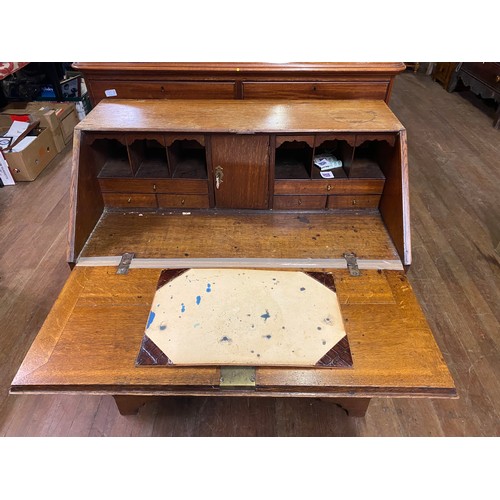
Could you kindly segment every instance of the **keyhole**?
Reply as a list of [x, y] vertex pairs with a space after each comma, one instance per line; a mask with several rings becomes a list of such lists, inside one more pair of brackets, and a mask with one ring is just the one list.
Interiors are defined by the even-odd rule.
[[223, 169], [221, 166], [217, 166], [215, 169], [215, 174], [216, 188], [217, 190], [221, 187], [220, 186], [223, 181]]

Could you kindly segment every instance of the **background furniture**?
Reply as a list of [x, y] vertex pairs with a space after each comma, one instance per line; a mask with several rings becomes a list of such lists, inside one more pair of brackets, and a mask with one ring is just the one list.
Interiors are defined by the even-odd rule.
[[449, 93], [456, 90], [460, 82], [471, 90], [475, 94], [486, 99], [493, 99], [497, 105], [497, 109], [494, 118], [493, 125], [496, 129], [500, 127], [500, 63], [496, 62], [464, 62], [457, 65], [450, 81], [448, 88]]
[[404, 63], [407, 69], [412, 69], [414, 73], [417, 73], [420, 67], [420, 62], [406, 62]]
[[455, 69], [458, 63], [455, 62], [439, 62], [435, 64], [432, 73], [432, 80], [436, 81], [442, 85], [446, 90], [449, 85]]
[[202, 63], [89, 63], [77, 62], [72, 66], [83, 74], [93, 106], [106, 96], [106, 92], [119, 98], [151, 99], [178, 98], [246, 99], [251, 98], [268, 98], [299, 99], [308, 98], [331, 99], [381, 99], [388, 102], [395, 76], [405, 69], [404, 63]]

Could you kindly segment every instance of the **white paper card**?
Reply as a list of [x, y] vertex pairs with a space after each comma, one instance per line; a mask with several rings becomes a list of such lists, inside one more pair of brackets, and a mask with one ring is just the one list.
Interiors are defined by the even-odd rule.
[[0, 178], [5, 186], [12, 185], [16, 184], [9, 170], [8, 165], [1, 152], [0, 153]]
[[20, 142], [16, 144], [16, 146], [11, 149], [11, 152], [17, 153], [23, 150], [28, 146], [34, 141], [36, 140], [37, 136], [28, 136], [24, 138], [20, 141]]
[[26, 131], [30, 124], [27, 122], [18, 121], [14, 121], [8, 131], [4, 135], [8, 137], [12, 137], [13, 138], [12, 142], [14, 142], [21, 135]]
[[106, 97], [110, 97], [117, 96], [117, 93], [115, 89], [107, 89], [109, 90], [105, 90], [105, 93]]
[[334, 178], [334, 174], [330, 171], [321, 171], [320, 173], [321, 177], [326, 179], [330, 178]]

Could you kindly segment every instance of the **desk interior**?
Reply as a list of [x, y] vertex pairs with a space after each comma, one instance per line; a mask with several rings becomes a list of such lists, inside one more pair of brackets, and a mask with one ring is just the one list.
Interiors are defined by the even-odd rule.
[[328, 213], [309, 213], [237, 211], [233, 213], [210, 211], [177, 212], [117, 211], [106, 209], [97, 224], [81, 253], [81, 257], [121, 256], [124, 252], [135, 252], [135, 258], [201, 259], [206, 258], [216, 259], [246, 258], [259, 259], [342, 259], [344, 253], [353, 251], [359, 259], [387, 260], [400, 262], [399, 256], [378, 210], [348, 211], [332, 211]]

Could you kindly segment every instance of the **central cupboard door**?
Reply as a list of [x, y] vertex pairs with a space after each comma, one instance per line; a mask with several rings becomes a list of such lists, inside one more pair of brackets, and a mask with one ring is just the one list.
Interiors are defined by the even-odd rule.
[[215, 207], [220, 208], [235, 208], [268, 209], [269, 171], [269, 136], [222, 135], [218, 136], [214, 135], [211, 139], [212, 159], [215, 199]]

